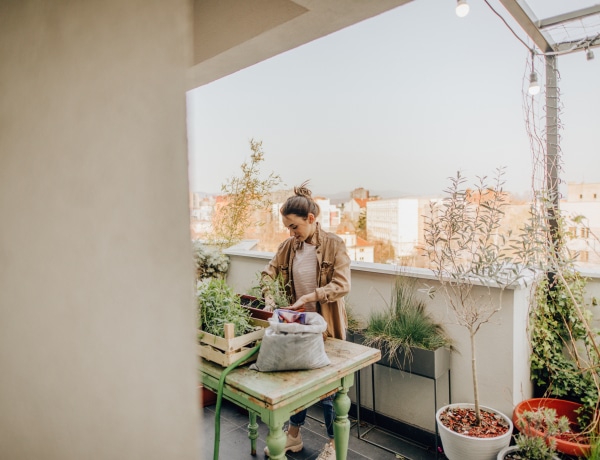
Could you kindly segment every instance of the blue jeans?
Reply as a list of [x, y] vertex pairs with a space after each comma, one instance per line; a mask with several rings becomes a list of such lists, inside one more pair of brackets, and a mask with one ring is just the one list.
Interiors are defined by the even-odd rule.
[[[328, 436], [331, 440], [334, 438], [333, 426], [333, 422], [335, 418], [335, 413], [333, 405], [334, 394], [323, 399], [321, 402], [323, 408], [323, 412], [325, 424]], [[307, 412], [307, 408], [290, 417], [290, 425], [299, 427], [302, 426], [305, 422]]]

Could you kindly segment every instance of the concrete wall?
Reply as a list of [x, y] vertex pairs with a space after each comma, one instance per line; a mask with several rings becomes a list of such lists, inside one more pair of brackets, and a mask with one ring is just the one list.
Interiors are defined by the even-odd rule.
[[[529, 287], [513, 290], [495, 290], [494, 294], [502, 307], [489, 324], [484, 325], [477, 337], [477, 357], [481, 403], [510, 415], [515, 404], [532, 396], [528, 359], [529, 354], [526, 327]], [[434, 418], [434, 384], [432, 380], [375, 365], [376, 389], [376, 411], [431, 431], [435, 431]], [[366, 321], [372, 311], [383, 310], [390, 299], [394, 278], [400, 272], [391, 265], [352, 262], [352, 288], [347, 304], [354, 316]], [[473, 402], [469, 338], [467, 330], [455, 324], [441, 293], [428, 303], [429, 313], [444, 323], [458, 350], [451, 355], [451, 402]], [[241, 293], [255, 282], [257, 273], [265, 266], [272, 254], [230, 249], [231, 264], [227, 278], [228, 283]], [[421, 287], [439, 286], [428, 269], [407, 269], [405, 273], [417, 278]], [[371, 396], [370, 374], [366, 373], [362, 381], [361, 404], [370, 408], [374, 407]], [[437, 381], [438, 407], [448, 402], [448, 379], [444, 376]], [[356, 394], [351, 391], [351, 396], [356, 402]]]
[[185, 80], [191, 57], [191, 5], [186, 1], [107, 0], [78, 2], [58, 0], [52, 2], [17, 0], [0, 2], [0, 282], [0, 459], [80, 460], [84, 459], [169, 460], [198, 458], [199, 419], [196, 369], [193, 276], [189, 237], [187, 159], [185, 127]]

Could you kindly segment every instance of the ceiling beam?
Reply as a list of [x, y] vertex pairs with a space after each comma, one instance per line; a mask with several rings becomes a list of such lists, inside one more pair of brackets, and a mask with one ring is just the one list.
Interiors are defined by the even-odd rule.
[[595, 5], [590, 7], [574, 11], [551, 17], [544, 19], [538, 21], [537, 24], [541, 29], [552, 26], [558, 25], [563, 23], [582, 19], [582, 18], [600, 13], [600, 5]]
[[537, 20], [534, 13], [530, 10], [525, 2], [521, 2], [518, 0], [500, 0], [500, 2], [509, 13], [513, 17], [541, 51], [545, 53], [554, 51], [554, 43], [547, 34], [542, 33], [537, 24]]

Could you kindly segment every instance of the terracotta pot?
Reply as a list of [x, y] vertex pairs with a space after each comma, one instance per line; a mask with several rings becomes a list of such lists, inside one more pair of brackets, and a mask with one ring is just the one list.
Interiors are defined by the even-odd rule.
[[[555, 410], [558, 417], [565, 416], [568, 418], [571, 426], [577, 426], [577, 415], [576, 410], [581, 407], [581, 404], [565, 400], [550, 398], [535, 398], [524, 400], [515, 407], [513, 413], [513, 421], [518, 430], [517, 420], [522, 413], [526, 411], [532, 411], [541, 408], [550, 408]], [[587, 455], [590, 449], [590, 445], [565, 440], [558, 438], [554, 438], [556, 442], [556, 451], [572, 456], [579, 457]], [[543, 433], [531, 428], [531, 433], [538, 436], [542, 437]]]
[[199, 397], [200, 407], [204, 407], [216, 404], [217, 394], [206, 388], [201, 385], [198, 386], [199, 392]]
[[495, 413], [501, 416], [506, 422], [509, 427], [506, 433], [500, 436], [492, 438], [480, 438], [469, 436], [454, 432], [445, 426], [440, 420], [440, 415], [449, 408], [466, 408], [473, 409], [475, 404], [450, 404], [439, 409], [436, 414], [436, 421], [445, 456], [450, 460], [496, 460], [498, 454], [501, 450], [509, 445], [514, 427], [510, 418], [496, 410], [480, 405], [480, 409]]
[[[516, 446], [510, 446], [503, 449], [499, 452], [497, 456], [497, 460], [505, 460], [506, 455], [511, 453], [515, 453], [519, 451], [519, 448]], [[561, 459], [557, 456], [552, 456], [552, 460], [559, 460]]]
[[273, 312], [268, 312], [258, 308], [254, 307], [259, 304], [259, 300], [253, 296], [243, 294], [239, 296], [241, 300], [243, 307], [249, 310], [252, 318], [260, 319], [267, 321], [272, 316]]

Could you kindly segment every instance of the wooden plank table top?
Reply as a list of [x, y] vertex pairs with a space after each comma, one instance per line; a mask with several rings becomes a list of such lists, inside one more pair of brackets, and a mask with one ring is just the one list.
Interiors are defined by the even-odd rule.
[[[325, 350], [332, 364], [319, 369], [295, 371], [261, 372], [249, 369], [249, 364], [233, 369], [224, 380], [223, 397], [248, 410], [250, 415], [249, 433], [252, 453], [256, 451], [257, 426], [256, 419], [257, 414], [269, 427], [269, 434], [266, 438], [272, 460], [286, 459], [284, 452], [286, 437], [282, 430], [290, 415], [310, 406], [326, 396], [335, 393], [334, 405], [336, 416], [334, 423], [334, 431], [337, 460], [346, 460], [350, 425], [348, 418], [350, 400], [346, 393], [354, 382], [354, 373], [359, 370], [379, 360], [381, 356], [380, 350], [349, 342], [330, 338], [325, 341]], [[224, 368], [215, 363], [202, 359], [199, 371], [201, 381], [204, 386], [217, 392], [220, 378]]]

